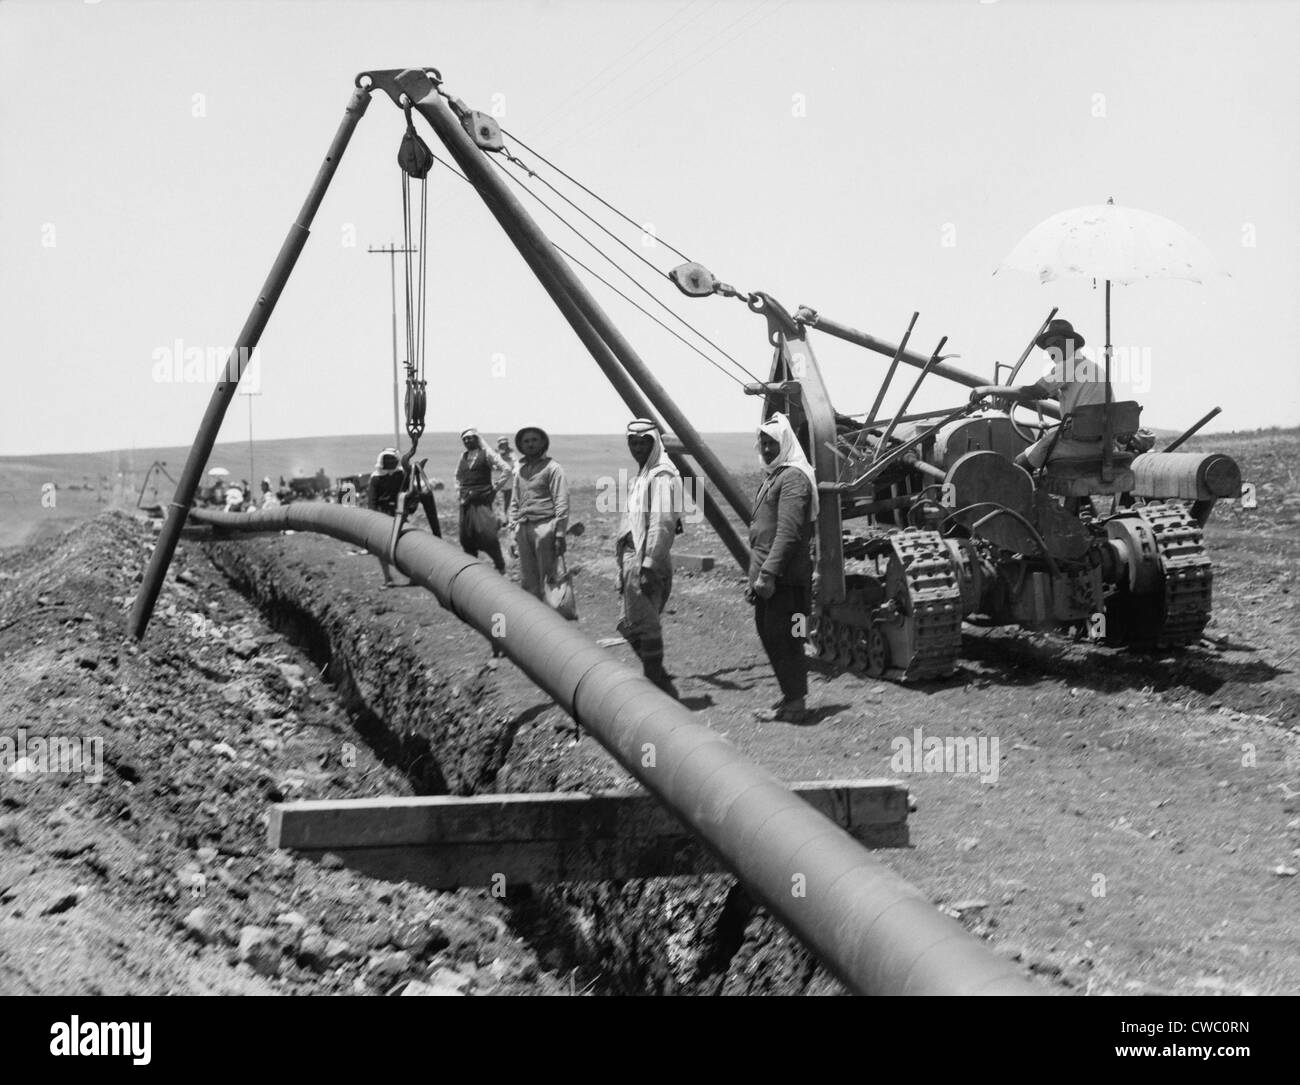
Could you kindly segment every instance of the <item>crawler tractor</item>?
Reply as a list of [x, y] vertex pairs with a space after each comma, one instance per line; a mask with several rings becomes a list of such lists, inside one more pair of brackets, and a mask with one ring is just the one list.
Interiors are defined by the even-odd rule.
[[[817, 473], [822, 499], [818, 525], [812, 645], [821, 659], [869, 674], [910, 681], [939, 678], [955, 670], [963, 621], [1069, 632], [1135, 650], [1176, 650], [1198, 642], [1210, 615], [1212, 571], [1201, 533], [1216, 501], [1241, 494], [1240, 470], [1228, 455], [1123, 451], [1124, 443], [1137, 432], [1140, 406], [1128, 400], [1080, 408], [1071, 419], [1073, 437], [1098, 442], [1095, 459], [1052, 459], [1035, 475], [1012, 461], [1046, 430], [1041, 406], [1038, 430], [1020, 423], [999, 388], [940, 361], [941, 346], [928, 358], [885, 344], [801, 308], [793, 317], [769, 296], [757, 295], [774, 353], [769, 380], [745, 389], [763, 398], [763, 417], [778, 409], [789, 416]], [[807, 334], [813, 327], [895, 358], [871, 410], [861, 420], [834, 412]], [[958, 407], [907, 416], [907, 407], [928, 372], [978, 390]], [[900, 360], [922, 369], [895, 418], [879, 419], [875, 414]]]

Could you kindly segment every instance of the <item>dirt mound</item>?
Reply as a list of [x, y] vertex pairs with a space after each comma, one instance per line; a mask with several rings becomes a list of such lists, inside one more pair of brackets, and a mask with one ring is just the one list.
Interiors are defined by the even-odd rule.
[[[0, 991], [7, 993], [310, 993], [401, 990], [413, 981], [458, 992], [554, 992], [568, 987], [540, 970], [534, 954], [508, 933], [500, 905], [482, 893], [437, 894], [411, 886], [387, 886], [268, 851], [265, 841], [266, 807], [281, 798], [412, 793], [408, 776], [385, 765], [359, 738], [332, 691], [321, 684], [309, 660], [259, 618], [188, 545], [180, 547], [143, 645], [123, 641], [124, 619], [153, 540], [147, 526], [121, 513], [109, 513], [6, 562], [0, 570], [0, 701], [5, 707], [5, 737], [21, 748], [0, 775]], [[42, 755], [55, 745], [84, 755], [71, 772]]]

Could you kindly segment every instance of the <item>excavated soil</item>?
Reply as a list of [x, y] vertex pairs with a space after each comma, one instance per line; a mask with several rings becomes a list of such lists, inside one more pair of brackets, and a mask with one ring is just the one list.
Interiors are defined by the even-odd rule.
[[[6, 773], [0, 781], [0, 990], [17, 992], [336, 991], [831, 993], [839, 986], [727, 877], [517, 888], [500, 901], [479, 890], [448, 893], [383, 883], [266, 850], [265, 817], [269, 804], [287, 798], [598, 789], [631, 783], [601, 748], [511, 665], [418, 588], [381, 591], [377, 561], [334, 541], [300, 533], [183, 544], [147, 637], [138, 648], [122, 640], [124, 618], [153, 538], [147, 523], [112, 512], [0, 562], [0, 697], [9, 733], [102, 736], [104, 780]], [[1292, 993], [1300, 986], [1295, 920], [1300, 862], [1300, 685], [1296, 675], [1300, 506], [1294, 433], [1212, 440], [1240, 460], [1259, 508], [1220, 505], [1205, 535], [1215, 569], [1215, 614], [1201, 644], [1173, 657], [1143, 656], [1021, 631], [968, 628], [956, 676], [910, 688], [813, 667], [811, 725], [758, 724], [751, 713], [777, 696], [734, 570], [709, 530], [693, 525], [677, 549], [717, 557], [713, 572], [677, 574], [666, 622], [668, 662], [687, 706], [784, 780], [895, 776], [892, 740], [914, 734], [997, 738], [999, 778], [917, 772], [902, 775], [915, 798], [910, 847], [876, 854], [1049, 989], [1094, 993]], [[589, 531], [571, 544], [584, 632], [607, 638], [616, 622], [611, 517], [597, 514], [595, 489], [576, 488], [577, 514]]]

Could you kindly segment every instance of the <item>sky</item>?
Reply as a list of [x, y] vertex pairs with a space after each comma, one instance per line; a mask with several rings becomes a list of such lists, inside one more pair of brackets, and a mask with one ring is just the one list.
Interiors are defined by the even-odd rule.
[[[1025, 233], [1055, 212], [1108, 199], [1170, 218], [1205, 243], [1228, 276], [1114, 287], [1112, 339], [1129, 360], [1116, 392], [1143, 402], [1145, 423], [1176, 430], [1221, 405], [1210, 432], [1300, 423], [1300, 377], [1292, 346], [1300, 337], [1300, 124], [1300, 5], [1286, 2], [1061, 2], [733, 0], [383, 2], [7, 0], [0, 2], [0, 313], [6, 331], [0, 456], [189, 444], [212, 390], [168, 365], [178, 351], [217, 355], [234, 342], [337, 127], [357, 73], [369, 68], [438, 67], [449, 93], [485, 112], [647, 229], [623, 224], [514, 143], [510, 147], [664, 273], [680, 261], [666, 241], [743, 291], [762, 290], [895, 343], [918, 311], [912, 348], [927, 355], [944, 335], [954, 364], [991, 376], [995, 362], [1012, 363], [1054, 305], [1099, 350], [1105, 338], [1101, 284], [994, 271]], [[405, 121], [386, 96], [376, 94], [341, 163], [297, 267], [260, 343], [260, 391], [250, 405], [258, 438], [381, 433], [393, 424], [389, 259], [366, 249], [402, 239], [398, 149]], [[429, 430], [510, 432], [531, 423], [561, 434], [621, 432], [629, 414], [470, 187], [439, 166], [429, 178], [427, 362]], [[581, 271], [598, 300], [701, 431], [743, 431], [757, 424], [758, 401], [742, 394], [744, 375], [700, 340], [723, 374]], [[686, 299], [538, 184], [530, 183], [751, 374], [764, 377], [771, 360], [763, 320], [730, 298]], [[814, 332], [811, 342], [839, 411], [868, 409], [889, 360]], [[520, 197], [552, 239], [612, 280], [619, 275], [527, 194]], [[966, 392], [930, 377], [914, 400], [919, 409], [962, 403]], [[219, 439], [244, 440], [250, 402], [236, 400]], [[442, 158], [445, 150], [420, 118], [419, 132]], [[898, 403], [912, 382], [902, 379], [885, 402]]]

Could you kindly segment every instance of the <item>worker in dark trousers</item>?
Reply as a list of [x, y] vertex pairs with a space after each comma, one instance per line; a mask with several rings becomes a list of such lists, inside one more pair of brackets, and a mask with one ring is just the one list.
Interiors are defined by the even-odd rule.
[[645, 676], [675, 699], [679, 695], [664, 665], [664, 644], [661, 616], [672, 588], [671, 550], [680, 522], [682, 491], [681, 476], [666, 454], [658, 427], [653, 420], [634, 419], [627, 428], [627, 446], [639, 469], [629, 488], [623, 524], [615, 552], [619, 572], [620, 614], [618, 629], [642, 661]]
[[756, 713], [761, 720], [806, 723], [807, 667], [804, 645], [812, 603], [812, 541], [818, 509], [816, 477], [786, 416], [777, 412], [759, 428], [759, 449], [766, 475], [754, 500], [754, 518], [750, 528], [751, 560], [746, 598], [754, 604], [756, 628], [780, 686], [782, 698], [773, 708]]
[[487, 555], [499, 573], [506, 572], [499, 537], [500, 523], [494, 511], [496, 488], [493, 479], [494, 470], [502, 475], [510, 474], [510, 469], [496, 452], [483, 444], [476, 429], [470, 428], [460, 433], [465, 450], [458, 463], [455, 477], [460, 499], [459, 537], [463, 552], [477, 557], [480, 552]]
[[[411, 469], [410, 464], [411, 450], [400, 457], [396, 449], [391, 447], [382, 450], [378, 457], [368, 483], [368, 504], [370, 508], [393, 516], [397, 516], [399, 503], [410, 485]], [[419, 505], [424, 511], [432, 532], [436, 536], [441, 537], [441, 531], [435, 502], [431, 491], [426, 484], [421, 486], [416, 497]], [[384, 588], [398, 586], [392, 578], [390, 565], [380, 556], [379, 560], [384, 577]], [[409, 506], [406, 511], [408, 516], [415, 510]]]

